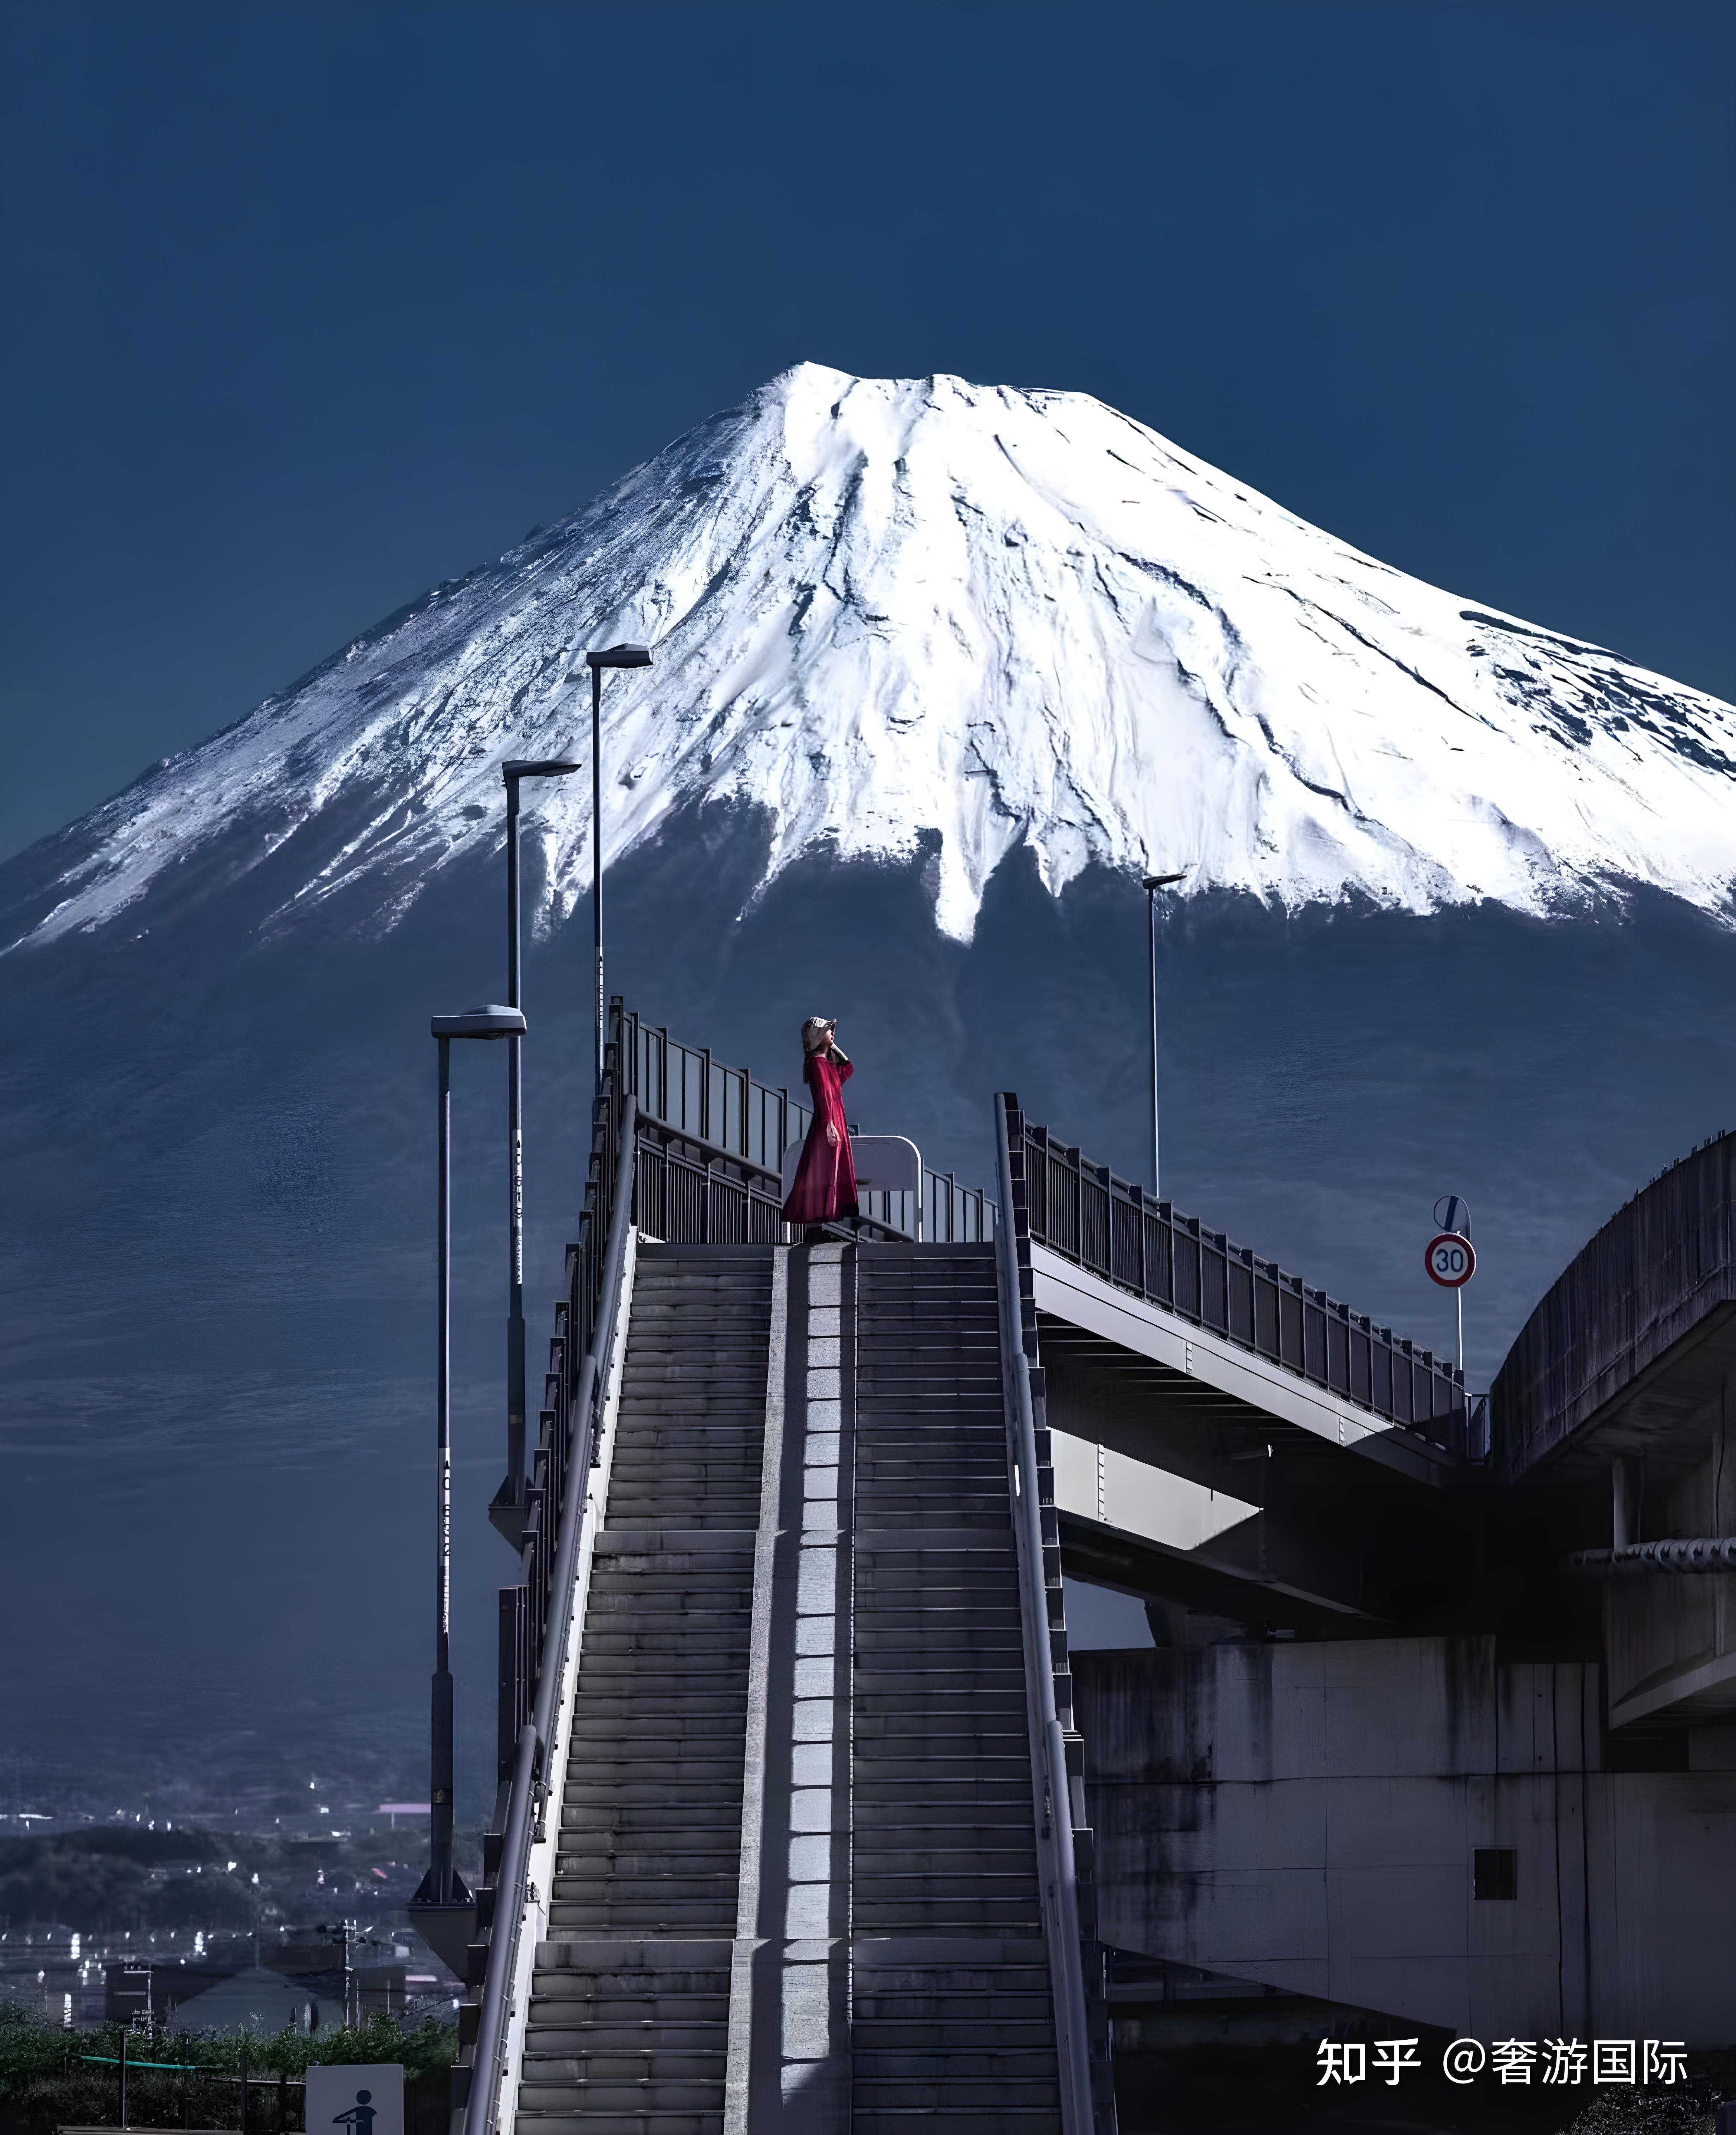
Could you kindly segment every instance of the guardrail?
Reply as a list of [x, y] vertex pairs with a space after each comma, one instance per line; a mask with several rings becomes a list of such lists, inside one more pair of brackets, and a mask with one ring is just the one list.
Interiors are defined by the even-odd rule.
[[[638, 1104], [643, 1142], [640, 1227], [670, 1242], [785, 1242], [792, 1234], [779, 1221], [783, 1153], [807, 1134], [813, 1111], [784, 1088], [770, 1086], [650, 1024], [617, 999], [610, 1007], [610, 1040], [621, 1064], [622, 1089]], [[924, 1168], [919, 1210], [908, 1193], [865, 1193], [862, 1218], [898, 1236], [916, 1235], [934, 1243], [982, 1242], [993, 1237], [997, 1204], [982, 1192]]]
[[1036, 1843], [1055, 2014], [1063, 2135], [1092, 2135], [1093, 2123], [1090, 2051], [1075, 1853], [1074, 1793], [1055, 1690], [1044, 1524], [1030, 1354], [1026, 1352], [1020, 1200], [1008, 1130], [1012, 1101], [997, 1097], [995, 1104], [1001, 1206], [1006, 1218], [998, 1237], [997, 1259], [1003, 1363], [1009, 1400], [1015, 1541], [1019, 1575], [1033, 1746], [1043, 1784], [1041, 1801], [1035, 1803]]
[[1463, 1458], [1467, 1453], [1465, 1392], [1459, 1368], [1364, 1316], [1133, 1184], [1015, 1112], [1016, 1131], [1022, 1134], [1031, 1239], [1074, 1262], [1389, 1421]]
[[[507, 1784], [502, 1828], [485, 1840], [483, 1887], [478, 1895], [478, 1927], [482, 1963], [473, 2041], [468, 2062], [456, 2067], [453, 2105], [464, 2110], [464, 2135], [493, 2135], [499, 2122], [511, 1996], [526, 1900], [528, 1857], [555, 1776], [550, 1769], [557, 1726], [556, 1698], [567, 1665], [574, 1586], [589, 1479], [617, 1322], [638, 1147], [634, 1099], [620, 1095], [611, 1059], [599, 1100], [584, 1231], [568, 1256], [568, 1295], [560, 1308], [547, 1384], [553, 1404], [542, 1411], [542, 1435], [529, 1484], [521, 1583], [501, 1591], [502, 1778]], [[585, 1342], [575, 1372], [570, 1364], [579, 1338]]]

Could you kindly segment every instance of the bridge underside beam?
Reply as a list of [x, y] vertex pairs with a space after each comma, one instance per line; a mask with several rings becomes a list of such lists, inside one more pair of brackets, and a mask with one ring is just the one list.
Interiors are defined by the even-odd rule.
[[1320, 1636], [1345, 1636], [1353, 1624], [1437, 1622], [1467, 1600], [1476, 1571], [1461, 1493], [1428, 1487], [1159, 1361], [1046, 1312], [1040, 1316], [1059, 1510], [1067, 1524], [1079, 1575], [1148, 1595], [1161, 1595], [1237, 1622], [1317, 1625]]
[[1292, 1432], [1328, 1454], [1353, 1454], [1360, 1464], [1384, 1468], [1413, 1483], [1440, 1485], [1462, 1464], [1445, 1447], [1403, 1426], [1385, 1422], [1373, 1412], [1152, 1303], [1118, 1288], [1040, 1247], [1032, 1247], [1033, 1269], [1045, 1363], [1114, 1356], [1123, 1373], [1139, 1369], [1180, 1424], [1198, 1420], [1244, 1428], [1250, 1438]]
[[1382, 1629], [1382, 1619], [1276, 1580], [1234, 1575], [1189, 1554], [1063, 1509], [1059, 1520], [1063, 1569], [1067, 1576], [1112, 1589], [1142, 1600], [1169, 1602], [1198, 1616], [1240, 1625], [1254, 1636], [1284, 1629], [1308, 1639], [1367, 1638]]

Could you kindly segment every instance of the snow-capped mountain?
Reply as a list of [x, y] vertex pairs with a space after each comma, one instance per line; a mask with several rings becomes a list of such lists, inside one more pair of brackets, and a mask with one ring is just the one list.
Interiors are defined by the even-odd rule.
[[[1024, 845], [1053, 893], [1094, 861], [1127, 873], [1190, 869], [1189, 890], [1245, 890], [1291, 908], [1354, 897], [1411, 913], [1487, 901], [1535, 914], [1622, 884], [1644, 884], [1723, 913], [1736, 877], [1736, 711], [1594, 647], [1462, 602], [1364, 556], [1088, 395], [972, 386], [957, 378], [868, 381], [808, 363], [700, 426], [571, 518], [463, 579], [444, 585], [199, 748], [168, 761], [72, 830], [13, 940], [102, 925], [215, 840], [224, 845], [211, 883], [229, 885], [275, 854], [269, 926], [347, 890], [347, 909], [390, 927], [451, 861], [499, 843], [502, 760], [585, 745], [585, 648], [624, 639], [655, 646], [653, 667], [609, 680], [604, 729], [605, 858], [611, 864], [694, 801], [754, 803], [769, 828], [761, 884], [809, 851], [928, 861], [925, 881], [942, 933], [967, 942], [996, 867]], [[564, 917], [589, 882], [589, 795], [579, 780], [534, 796], [546, 918]]]
[[[425, 1767], [434, 1091], [429, 1014], [501, 995], [504, 758], [589, 750], [588, 647], [641, 640], [655, 664], [605, 685], [608, 982], [653, 1019], [774, 1083], [800, 1074], [796, 1024], [816, 1009], [844, 1016], [853, 1117], [987, 1184], [994, 1089], [1132, 1178], [1150, 1178], [1146, 869], [1193, 870], [1159, 928], [1165, 1188], [1182, 1207], [1419, 1341], [1450, 1348], [1456, 1315], [1421, 1264], [1437, 1194], [1469, 1199], [1481, 1259], [1465, 1311], [1472, 1385], [1479, 1387], [1559, 1267], [1638, 1184], [1729, 1119], [1736, 1075], [1736, 714], [1714, 700], [1385, 569], [1088, 397], [928, 382], [873, 382], [803, 366], [695, 431], [565, 523], [410, 608], [228, 729], [0, 871], [0, 1620], [27, 1627], [8, 1651], [0, 1750], [105, 1814], [149, 1776], [305, 1816], [308, 1776], [342, 1765], [370, 1802], [419, 1794]], [[467, 1818], [492, 1799], [497, 1585], [512, 1568], [484, 1515], [502, 1470], [506, 1106], [498, 1048], [455, 1062], [455, 1635]], [[589, 1145], [589, 778], [526, 789], [526, 1109], [528, 1290], [549, 1299], [578, 1213]]]

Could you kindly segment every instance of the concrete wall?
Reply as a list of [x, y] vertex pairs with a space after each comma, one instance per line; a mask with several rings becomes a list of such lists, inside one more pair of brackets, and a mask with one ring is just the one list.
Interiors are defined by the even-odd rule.
[[[1736, 1714], [1736, 1574], [1644, 1574], [1612, 1577], [1603, 1586], [1604, 1639], [1612, 1726], [1685, 1719], [1714, 1723]], [[1736, 1532], [1736, 1463], [1726, 1459], [1722, 1402], [1708, 1406], [1704, 1428], [1709, 1450], [1693, 1467], [1669, 1474], [1649, 1463], [1632, 1540], [1723, 1536]]]
[[[1101, 1934], [1111, 1944], [1481, 2037], [1662, 2036], [1710, 2046], [1736, 2040], [1736, 1970], [1729, 1956], [1736, 1867], [1736, 1773], [1618, 1774], [1600, 1770], [1597, 1668], [1580, 1663], [1497, 1665], [1491, 1639], [1418, 1639], [1311, 1644], [1240, 1643], [1128, 1653], [1079, 1653], [1074, 1663], [1096, 1853]], [[1515, 1849], [1518, 1895], [1510, 1901], [1473, 1897], [1472, 1853], [1479, 1847]]]

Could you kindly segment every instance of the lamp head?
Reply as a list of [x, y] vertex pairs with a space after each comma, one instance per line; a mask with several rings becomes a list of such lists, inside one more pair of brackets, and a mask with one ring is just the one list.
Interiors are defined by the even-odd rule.
[[509, 784], [526, 777], [558, 777], [577, 772], [583, 767], [579, 762], [565, 759], [515, 760], [507, 760], [502, 767], [503, 777]]
[[465, 1038], [496, 1039], [525, 1034], [527, 1027], [523, 1013], [516, 1008], [487, 1004], [454, 1015], [436, 1016], [430, 1019], [431, 1035], [440, 1039]]
[[652, 663], [649, 649], [638, 646], [621, 644], [603, 650], [588, 651], [585, 655], [586, 662], [594, 671], [609, 668], [634, 668], [647, 666]]
[[1142, 877], [1142, 887], [1149, 893], [1161, 888], [1170, 886], [1186, 879], [1189, 869], [1178, 872]]

